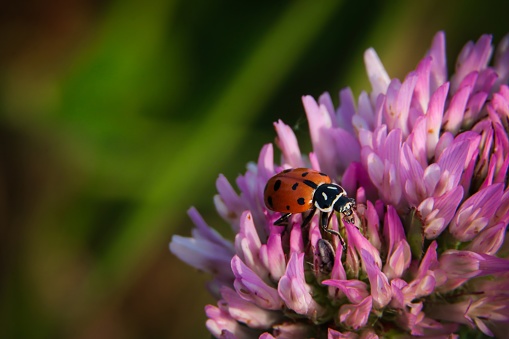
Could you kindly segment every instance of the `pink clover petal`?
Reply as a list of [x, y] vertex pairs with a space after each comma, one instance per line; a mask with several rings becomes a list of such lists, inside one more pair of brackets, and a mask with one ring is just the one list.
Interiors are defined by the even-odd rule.
[[210, 333], [217, 338], [220, 337], [222, 332], [225, 331], [239, 335], [244, 335], [244, 327], [235, 320], [227, 311], [211, 305], [207, 305], [205, 308], [205, 313], [208, 319], [205, 324]]
[[437, 251], [438, 245], [436, 241], [432, 241], [428, 247], [424, 256], [421, 261], [417, 274], [417, 278], [422, 278], [430, 271], [435, 271], [439, 267], [439, 263], [437, 255]]
[[377, 54], [374, 49], [370, 48], [364, 53], [364, 61], [368, 77], [372, 87], [371, 100], [374, 106], [379, 95], [386, 92], [390, 82], [390, 79]]
[[391, 281], [391, 289], [392, 297], [390, 305], [395, 308], [404, 309], [406, 303], [405, 300], [402, 290], [407, 284], [404, 280], [396, 278]]
[[442, 119], [444, 111], [445, 103], [447, 96], [449, 88], [449, 83], [445, 83], [436, 90], [433, 94], [430, 100], [429, 106], [426, 115], [426, 127], [427, 135], [426, 142], [427, 156], [429, 160], [433, 157], [435, 149], [439, 139], [439, 135], [442, 123]]
[[307, 338], [311, 337], [314, 329], [311, 325], [304, 323], [287, 322], [280, 324], [273, 326], [273, 332], [276, 338]]
[[339, 289], [348, 299], [351, 303], [356, 304], [360, 303], [365, 298], [369, 295], [366, 283], [358, 280], [339, 280], [332, 279], [328, 280], [323, 280], [322, 284], [335, 287]]
[[469, 128], [479, 117], [480, 113], [482, 113], [482, 109], [488, 97], [488, 93], [483, 92], [479, 92], [470, 96], [464, 116], [462, 127]]
[[400, 129], [404, 137], [408, 136], [409, 132], [408, 119], [411, 101], [414, 90], [417, 83], [418, 77], [416, 73], [412, 72], [408, 74], [399, 91], [396, 102], [394, 107], [396, 114], [396, 121], [394, 127]]
[[446, 82], [448, 73], [447, 69], [447, 65], [445, 49], [445, 34], [442, 30], [434, 36], [430, 50], [428, 54], [432, 59], [430, 77], [430, 91], [433, 92], [440, 86]]
[[388, 279], [399, 278], [410, 265], [411, 255], [411, 250], [406, 238], [402, 223], [394, 207], [389, 205], [387, 208], [387, 212], [385, 216], [384, 229], [384, 235], [386, 243], [388, 243], [387, 254], [388, 259], [384, 268], [384, 272], [387, 276]]
[[384, 233], [385, 240], [388, 245], [387, 251], [388, 253], [388, 257], [390, 257], [396, 246], [398, 244], [402, 241], [406, 241], [405, 238], [405, 233], [400, 219], [395, 208], [389, 204], [387, 207], [387, 213], [385, 213], [383, 235]]
[[357, 304], [346, 304], [340, 307], [339, 314], [339, 320], [347, 326], [352, 328], [356, 330], [366, 325], [370, 312], [372, 308], [372, 297], [368, 295], [361, 303]]
[[235, 239], [236, 253], [244, 263], [266, 281], [268, 275], [268, 271], [261, 261], [260, 256], [261, 242], [254, 224], [251, 213], [249, 211], [245, 211], [240, 218], [240, 230]]
[[368, 95], [365, 91], [362, 91], [360, 95], [359, 94], [357, 114], [353, 116], [352, 121], [353, 126], [357, 134], [361, 128], [368, 130], [374, 130], [375, 126], [375, 115], [374, 110]]
[[321, 106], [325, 107], [326, 110], [329, 114], [331, 121], [333, 127], [338, 127], [339, 125], [338, 121], [336, 117], [334, 106], [329, 92], [324, 92], [318, 99], [318, 105]]
[[382, 273], [380, 269], [376, 264], [375, 260], [368, 251], [362, 249], [361, 254], [365, 268], [371, 287], [371, 295], [373, 298], [373, 306], [376, 308], [382, 308], [386, 306], [390, 301], [392, 296], [391, 288], [386, 275]]
[[300, 314], [311, 316], [316, 314], [322, 311], [321, 308], [312, 297], [310, 286], [306, 284], [304, 274], [304, 253], [293, 253], [290, 258], [285, 275], [279, 280], [278, 289], [279, 294], [289, 308]]
[[345, 130], [341, 128], [334, 128], [333, 130], [332, 139], [334, 140], [334, 144], [336, 148], [336, 153], [340, 156], [336, 162], [338, 165], [338, 169], [339, 173], [343, 173], [348, 166], [353, 162], [356, 162], [360, 161], [360, 146], [358, 141], [355, 136]]
[[281, 149], [284, 161], [283, 162], [284, 165], [295, 168], [305, 167], [304, 161], [303, 161], [296, 137], [293, 131], [290, 127], [280, 120], [274, 124], [277, 134], [276, 142], [280, 150]]
[[416, 109], [419, 115], [423, 115], [426, 111], [429, 103], [430, 95], [430, 78], [431, 64], [433, 60], [431, 56], [427, 56], [420, 61], [418, 65], [416, 70], [417, 76], [417, 81], [413, 95], [412, 100], [413, 105]]
[[447, 281], [439, 288], [443, 291], [448, 291], [461, 285], [469, 279], [477, 277], [502, 273], [509, 271], [509, 260], [499, 258], [486, 254], [480, 254], [470, 251], [448, 250], [443, 253], [440, 259], [440, 268], [447, 277]]
[[368, 173], [374, 185], [379, 189], [381, 189], [383, 184], [384, 170], [384, 165], [381, 158], [369, 149], [367, 148], [363, 148], [361, 154], [365, 159], [365, 164], [366, 162], [365, 168], [368, 168]]
[[308, 120], [313, 150], [316, 155], [320, 165], [320, 169], [331, 177], [336, 177], [337, 175], [335, 167], [333, 165], [337, 156], [334, 148], [329, 146], [335, 143], [330, 132], [331, 131], [332, 123], [330, 115], [325, 106], [321, 105], [319, 106], [311, 96], [304, 96], [302, 99]]
[[285, 271], [286, 266], [285, 255], [283, 250], [282, 245], [281, 235], [271, 232], [267, 241], [267, 244], [262, 244], [260, 250], [260, 259], [265, 267], [269, 270], [270, 278], [274, 281], [278, 281], [283, 275]]
[[456, 135], [460, 129], [464, 116], [465, 109], [467, 102], [473, 88], [469, 86], [465, 86], [457, 91], [452, 98], [448, 108], [444, 116], [444, 129]]
[[192, 234], [194, 238], [207, 241], [215, 244], [226, 249], [233, 254], [234, 250], [233, 244], [228, 240], [224, 239], [217, 231], [208, 225], [199, 213], [193, 206], [188, 211], [188, 215], [197, 228], [192, 229]]
[[424, 218], [424, 234], [427, 239], [434, 239], [440, 235], [443, 232], [454, 216], [459, 205], [463, 197], [463, 188], [460, 186], [457, 187], [439, 197], [434, 199], [433, 204], [433, 211], [426, 212], [422, 211], [422, 215]]
[[216, 187], [219, 194], [214, 197], [214, 201], [216, 209], [226, 222], [228, 221], [235, 225], [236, 225], [235, 230], [238, 231], [239, 218], [241, 214], [246, 208], [245, 204], [239, 195], [235, 191], [224, 175], [220, 174], [216, 182]]
[[214, 273], [228, 280], [233, 278], [231, 271], [228, 267], [228, 265], [234, 253], [229, 249], [203, 239], [190, 238], [174, 235], [170, 244], [170, 251], [180, 259], [189, 265], [205, 272]]
[[452, 235], [457, 239], [461, 241], [467, 241], [471, 240], [487, 226], [490, 218], [495, 212], [499, 205], [503, 194], [503, 184], [494, 184], [483, 189], [470, 197], [461, 205], [451, 223], [449, 229]]
[[509, 34], [506, 34], [501, 40], [498, 45], [497, 49], [495, 53], [494, 62], [494, 69], [498, 76], [497, 82], [494, 87], [497, 88], [503, 84], [507, 84], [509, 77]]
[[372, 202], [368, 200], [367, 203], [367, 207], [365, 213], [366, 220], [367, 224], [367, 231], [366, 235], [372, 245], [379, 251], [381, 250], [382, 244], [379, 233], [380, 229], [380, 220], [376, 210]]
[[356, 191], [358, 187], [364, 188], [365, 194], [370, 198], [375, 199], [378, 195], [376, 188], [371, 181], [368, 173], [361, 163], [357, 162], [352, 162], [347, 168], [343, 174], [341, 185], [349, 194]]
[[400, 170], [404, 191], [403, 189], [404, 194], [411, 206], [417, 206], [427, 195], [426, 188], [423, 181], [424, 173], [423, 169], [419, 163], [415, 158], [408, 144], [405, 143], [402, 145]]
[[469, 151], [470, 141], [466, 140], [461, 142], [454, 143], [443, 151], [437, 163], [442, 172], [440, 179], [435, 188], [434, 196], [438, 196], [442, 195], [456, 187], [457, 187], [460, 181], [462, 173], [466, 163], [466, 159]]
[[302, 237], [302, 229], [301, 225], [300, 218], [298, 220], [293, 222], [290, 234], [290, 252], [291, 254], [296, 253], [300, 253], [304, 252], [304, 245]]
[[383, 271], [389, 280], [394, 278], [398, 278], [402, 276], [405, 271], [409, 266], [411, 261], [411, 250], [409, 244], [405, 241], [399, 242], [394, 251], [387, 261]]
[[281, 309], [283, 305], [283, 301], [280, 297], [276, 289], [268, 285], [247, 266], [242, 261], [238, 256], [234, 256], [231, 261], [231, 267], [235, 278], [234, 285], [235, 289], [240, 296], [262, 308], [273, 310], [277, 310]]
[[365, 251], [369, 253], [369, 258], [373, 259], [376, 266], [380, 268], [382, 264], [379, 251], [363, 236], [355, 226], [349, 223], [345, 223], [345, 228], [348, 240], [350, 241], [348, 245], [350, 249], [350, 243], [358, 254], [362, 255], [361, 251]]
[[328, 331], [328, 339], [358, 339], [359, 337], [356, 333], [352, 332], [347, 332], [343, 333], [335, 330], [331, 328], [329, 328]]
[[221, 294], [227, 305], [228, 311], [232, 318], [247, 325], [251, 328], [262, 329], [269, 327], [278, 321], [282, 320], [283, 317], [278, 312], [265, 310], [242, 298], [232, 289], [225, 286], [221, 290]]
[[496, 211], [494, 217], [493, 215], [491, 224], [500, 222], [504, 223], [508, 223], [509, 221], [509, 190], [506, 190], [503, 195], [499, 206]]
[[479, 253], [494, 255], [498, 252], [504, 241], [507, 224], [505, 223], [499, 223], [484, 230], [474, 238], [470, 244], [466, 247], [466, 251], [467, 250]]
[[469, 73], [473, 71], [479, 71], [485, 68], [491, 56], [492, 50], [491, 41], [492, 37], [488, 35], [483, 35], [475, 44], [471, 41], [464, 46], [459, 55], [457, 60], [455, 74], [452, 76], [451, 81], [452, 88], [454, 93], [462, 79]]
[[356, 113], [355, 100], [351, 88], [345, 88], [340, 91], [339, 95], [340, 103], [341, 103], [336, 113], [338, 124], [342, 129], [347, 131], [352, 134], [354, 133], [354, 128], [352, 123], [352, 119]]

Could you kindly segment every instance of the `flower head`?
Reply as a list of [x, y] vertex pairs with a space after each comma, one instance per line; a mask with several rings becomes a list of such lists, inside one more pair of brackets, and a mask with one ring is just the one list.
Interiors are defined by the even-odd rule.
[[[205, 223], [195, 209], [188, 211], [195, 226], [192, 238], [173, 236], [170, 250], [189, 264], [213, 275], [209, 288], [219, 301], [206, 307], [208, 330], [217, 338], [271, 338], [282, 337], [376, 338], [399, 334], [403, 336], [456, 337], [463, 330], [479, 331], [489, 336], [507, 331], [509, 324], [509, 261], [505, 237], [509, 216], [508, 168], [509, 162], [509, 34], [504, 38], [495, 52], [494, 64], [489, 64], [494, 50], [489, 34], [467, 44], [460, 53], [452, 76], [448, 77], [445, 52], [445, 35], [440, 31], [434, 38], [429, 52], [403, 80], [390, 78], [374, 50], [369, 48], [364, 57], [372, 92], [362, 92], [356, 100], [350, 89], [340, 91], [340, 106], [335, 109], [327, 92], [316, 100], [308, 95], [302, 99], [309, 124], [313, 153], [302, 155], [292, 129], [281, 121], [275, 122], [276, 144], [282, 152], [281, 164], [274, 164], [272, 144], [264, 145], [256, 164], [249, 164], [247, 172], [237, 179], [239, 195], [223, 175], [217, 181], [218, 194], [214, 200], [218, 212], [236, 233], [234, 242], [227, 240]], [[269, 178], [283, 170], [297, 167], [305, 167], [327, 173], [333, 182], [340, 183], [357, 203], [353, 215], [334, 214], [329, 222], [330, 233], [323, 230], [319, 216], [293, 214], [286, 225], [280, 225], [281, 213], [271, 211], [264, 203], [264, 187]], [[304, 218], [311, 221], [302, 226]]]

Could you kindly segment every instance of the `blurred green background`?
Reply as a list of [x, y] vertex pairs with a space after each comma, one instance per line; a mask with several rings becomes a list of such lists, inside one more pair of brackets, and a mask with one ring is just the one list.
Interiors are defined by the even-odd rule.
[[212, 199], [218, 174], [223, 172], [232, 183], [250, 161], [255, 161], [262, 145], [274, 140], [272, 122], [280, 118], [295, 128], [303, 151], [309, 151], [309, 138], [300, 99], [305, 94], [316, 96], [328, 90], [336, 101], [339, 89], [351, 85], [356, 96], [369, 86], [363, 67], [363, 51], [371, 46], [377, 50], [391, 77], [403, 78], [426, 52], [436, 31], [445, 29], [450, 71], [462, 44], [490, 32], [497, 43], [508, 30], [509, 2], [441, 1], [312, 1], [274, 2], [129, 0], [119, 1], [65, 0], [49, 1], [30, 0], [0, 3], [0, 232], [0, 338], [186, 338], [207, 337], [203, 305], [214, 302], [203, 287], [208, 277], [178, 261], [167, 249], [172, 234], [189, 235], [192, 226], [185, 211], [194, 204], [209, 223], [224, 231], [228, 226], [215, 214]]

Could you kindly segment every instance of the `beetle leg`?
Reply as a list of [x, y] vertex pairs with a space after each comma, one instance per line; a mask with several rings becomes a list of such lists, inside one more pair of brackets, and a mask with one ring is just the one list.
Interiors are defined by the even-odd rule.
[[322, 229], [327, 230], [328, 228], [329, 223], [330, 219], [329, 216], [333, 214], [331, 213], [321, 211], [320, 214], [320, 227], [321, 225]]
[[287, 222], [289, 218], [292, 214], [293, 213], [285, 213], [278, 219], [274, 222], [274, 225], [279, 226], [283, 225]]
[[310, 222], [316, 211], [316, 207], [314, 206], [308, 213], [308, 214], [304, 219], [302, 223], [301, 227], [305, 227]]
[[320, 215], [321, 226], [323, 230], [331, 234], [338, 236], [343, 247], [343, 249], [346, 249], [345, 244], [346, 246], [346, 244], [343, 238], [340, 233], [328, 227], [333, 213], [331, 212], [321, 212]]

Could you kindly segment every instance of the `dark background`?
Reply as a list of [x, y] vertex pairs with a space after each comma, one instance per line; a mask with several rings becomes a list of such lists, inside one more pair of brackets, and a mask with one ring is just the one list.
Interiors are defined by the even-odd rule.
[[263, 144], [274, 141], [272, 122], [280, 118], [295, 129], [304, 153], [311, 149], [300, 96], [308, 94], [316, 97], [329, 90], [336, 103], [338, 90], [350, 85], [357, 97], [362, 89], [370, 90], [363, 66], [363, 51], [374, 46], [391, 77], [403, 78], [425, 54], [436, 31], [445, 29], [450, 72], [463, 44], [485, 33], [493, 33], [496, 44], [508, 31], [509, 2], [471, 1], [308, 1], [278, 2], [126, 0], [110, 1], [71, 0], [45, 1], [1, 1], [0, 7], [0, 338], [184, 338], [207, 337], [203, 307], [214, 302], [203, 287], [208, 277], [183, 264], [167, 250], [172, 234], [189, 235], [192, 225], [185, 211], [194, 204], [210, 224], [229, 236], [227, 225], [214, 212], [215, 179], [222, 172], [233, 183], [249, 161], [255, 161]]

